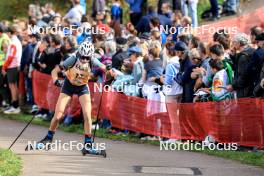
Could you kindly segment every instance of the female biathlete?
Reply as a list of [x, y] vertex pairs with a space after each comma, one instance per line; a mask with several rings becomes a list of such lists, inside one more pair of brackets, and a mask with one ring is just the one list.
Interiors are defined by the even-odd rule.
[[[91, 101], [89, 89], [88, 82], [91, 76], [91, 64], [96, 65], [102, 68], [105, 66], [99, 62], [93, 57], [94, 51], [94, 47], [91, 42], [85, 41], [80, 46], [78, 50], [75, 55], [70, 57], [64, 61], [61, 65], [56, 67], [52, 72], [52, 78], [56, 86], [62, 87], [56, 106], [55, 113], [51, 122], [49, 130], [45, 138], [38, 142], [36, 148], [37, 149], [40, 147], [46, 147], [52, 143], [55, 132], [59, 124], [60, 120], [63, 116], [65, 109], [73, 94], [77, 94], [81, 105], [84, 118], [84, 133], [85, 131], [84, 147], [82, 150], [83, 155], [90, 154], [101, 155], [106, 156], [105, 150], [97, 150], [92, 147], [92, 131], [91, 108]], [[65, 71], [66, 76], [63, 83], [58, 79], [58, 75], [61, 71]]]

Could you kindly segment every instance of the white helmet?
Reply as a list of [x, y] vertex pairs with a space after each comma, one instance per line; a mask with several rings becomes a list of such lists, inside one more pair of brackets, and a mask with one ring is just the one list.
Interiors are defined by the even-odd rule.
[[82, 56], [87, 57], [92, 57], [92, 56], [94, 53], [94, 48], [93, 44], [89, 41], [85, 41], [82, 43], [81, 44], [78, 50], [79, 55], [82, 57]]

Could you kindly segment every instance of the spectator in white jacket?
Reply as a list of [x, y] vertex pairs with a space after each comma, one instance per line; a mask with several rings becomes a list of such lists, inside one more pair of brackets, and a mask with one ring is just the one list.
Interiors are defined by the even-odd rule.
[[80, 23], [83, 15], [85, 15], [85, 10], [80, 4], [80, 0], [74, 0], [74, 5], [68, 12], [64, 17], [63, 19], [67, 19], [72, 23]]

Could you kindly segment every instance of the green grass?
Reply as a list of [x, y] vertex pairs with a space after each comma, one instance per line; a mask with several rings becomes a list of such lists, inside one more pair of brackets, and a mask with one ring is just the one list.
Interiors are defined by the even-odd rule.
[[[245, 164], [249, 164], [251, 165], [264, 167], [264, 153], [259, 152], [259, 153], [255, 152], [251, 152], [229, 151], [212, 151], [208, 149], [201, 151], [190, 151], [193, 152], [201, 152], [206, 154], [229, 159], [238, 161]], [[142, 141], [137, 137], [133, 135], [129, 134], [130, 135], [117, 135], [109, 134], [106, 129], [99, 129], [96, 134], [97, 137], [104, 138], [112, 140], [122, 141], [130, 143], [148, 144], [153, 145], [159, 146], [159, 142], [157, 141]], [[21, 121], [26, 122], [27, 122], [33, 117], [30, 115], [26, 114], [12, 115], [8, 115], [8, 116], [1, 113], [0, 114], [0, 118], [4, 118]], [[60, 126], [59, 129], [63, 131], [68, 132], [74, 133], [83, 134], [83, 127], [81, 124], [77, 125], [72, 125], [67, 127], [63, 126]], [[34, 119], [33, 124], [48, 127], [50, 124], [39, 119]]]
[[0, 176], [19, 176], [21, 173], [22, 165], [21, 158], [17, 156], [14, 154], [9, 150], [0, 149]]

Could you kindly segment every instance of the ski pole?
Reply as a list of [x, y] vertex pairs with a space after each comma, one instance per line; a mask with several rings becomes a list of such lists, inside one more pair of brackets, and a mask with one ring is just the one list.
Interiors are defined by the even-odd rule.
[[12, 147], [20, 137], [27, 128], [31, 123], [34, 119], [35, 117], [34, 115], [31, 119], [23, 129], [13, 142], [10, 146], [9, 149], [13, 148]]

